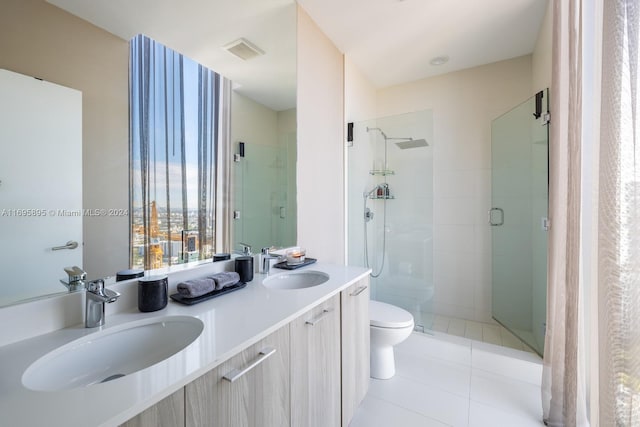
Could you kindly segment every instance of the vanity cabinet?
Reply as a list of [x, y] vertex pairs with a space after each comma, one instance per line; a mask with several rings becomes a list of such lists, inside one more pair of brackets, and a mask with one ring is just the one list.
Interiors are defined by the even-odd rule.
[[125, 423], [125, 427], [301, 427], [347, 427], [367, 391], [369, 382], [369, 280], [367, 276], [246, 349]]
[[341, 292], [342, 358], [342, 427], [348, 426], [357, 408], [364, 398], [368, 390], [370, 373], [370, 331], [369, 310], [370, 288], [369, 275]]
[[183, 427], [185, 424], [185, 411], [184, 388], [182, 388], [141, 413], [121, 425], [121, 427]]
[[290, 323], [291, 344], [291, 426], [332, 427], [340, 426], [341, 418], [341, 402], [340, 397], [341, 389], [340, 344], [340, 295], [336, 295], [327, 301], [318, 305]]
[[186, 427], [222, 426], [249, 427], [279, 427], [290, 426], [290, 396], [289, 325], [286, 325], [262, 340], [246, 349], [199, 378], [185, 386]]

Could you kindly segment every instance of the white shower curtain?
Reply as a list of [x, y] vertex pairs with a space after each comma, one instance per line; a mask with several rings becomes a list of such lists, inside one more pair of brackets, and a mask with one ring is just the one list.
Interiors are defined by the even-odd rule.
[[600, 407], [599, 426], [640, 426], [640, 111], [640, 74], [637, 70], [640, 66], [640, 5], [638, 0], [608, 0], [604, 2], [601, 134], [600, 135], [599, 212], [599, 275], [598, 279], [599, 297], [600, 384], [599, 391]]
[[[549, 249], [549, 287], [547, 329], [542, 392], [545, 422], [552, 426], [640, 426], [640, 83], [640, 2], [636, 0], [555, 0], [554, 5], [554, 43], [552, 101], [552, 129], [550, 149], [550, 211], [552, 224]], [[594, 48], [588, 39], [584, 46], [585, 23], [597, 26], [602, 22], [602, 59], [595, 61], [597, 70], [583, 69], [583, 54]], [[581, 92], [587, 73], [591, 76], [601, 74], [601, 96]], [[589, 121], [589, 112], [600, 112], [595, 117], [599, 126], [582, 126], [583, 108]], [[599, 128], [599, 143], [584, 144], [589, 137], [583, 130]], [[603, 12], [590, 15], [600, 18], [596, 23], [584, 18], [584, 9], [600, 7]], [[589, 220], [593, 208], [585, 203], [597, 200], [597, 222], [595, 227]], [[597, 253], [597, 268], [581, 265], [590, 257], [590, 253]], [[591, 340], [599, 345], [585, 346], [585, 330], [595, 330]], [[593, 361], [592, 370], [586, 369], [584, 362], [587, 357]], [[583, 159], [596, 159], [592, 164], [580, 164]], [[595, 291], [589, 295], [589, 283], [593, 283]], [[585, 326], [582, 316], [585, 312], [589, 322]], [[581, 188], [585, 183], [595, 189]], [[587, 355], [587, 348], [596, 353]], [[597, 237], [591, 238], [593, 228]]]
[[553, 59], [551, 98], [551, 122], [549, 180], [550, 192], [549, 206], [551, 225], [549, 236], [547, 322], [543, 370], [542, 399], [544, 422], [550, 426], [588, 426], [586, 414], [585, 378], [582, 361], [583, 355], [579, 353], [584, 337], [581, 323], [580, 252], [582, 116], [582, 2], [578, 0], [556, 0], [554, 4]]

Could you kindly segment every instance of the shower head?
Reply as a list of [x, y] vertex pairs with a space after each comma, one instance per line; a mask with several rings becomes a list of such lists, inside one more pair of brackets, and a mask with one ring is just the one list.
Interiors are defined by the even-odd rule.
[[399, 138], [401, 137], [388, 137], [381, 128], [376, 127], [372, 128], [366, 127], [367, 132], [375, 131], [379, 131], [383, 137], [386, 144], [388, 141], [397, 140], [401, 142], [396, 142], [396, 145], [401, 149], [408, 149], [412, 148], [425, 147], [429, 145], [425, 139], [419, 139], [415, 140], [410, 137]]
[[409, 140], [401, 142], [397, 142], [396, 145], [401, 149], [409, 149], [414, 148], [425, 147], [429, 146], [428, 142], [424, 139], [416, 139], [418, 140], [409, 139]]

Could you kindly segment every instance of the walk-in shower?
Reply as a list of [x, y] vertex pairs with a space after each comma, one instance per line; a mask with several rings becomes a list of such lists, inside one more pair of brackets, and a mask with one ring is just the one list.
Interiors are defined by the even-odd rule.
[[431, 325], [430, 309], [433, 292], [433, 258], [432, 237], [433, 183], [432, 127], [431, 110], [354, 123], [354, 143], [348, 150], [349, 166], [349, 264], [362, 265], [372, 269], [372, 299], [393, 304], [411, 312], [417, 324], [428, 329]]
[[[389, 141], [395, 141], [396, 146], [401, 150], [422, 147], [429, 146], [425, 139], [414, 139], [411, 137], [388, 137], [386, 133], [379, 127], [366, 127], [366, 132], [378, 131], [383, 138], [383, 154], [382, 169], [372, 169], [369, 174], [384, 176], [385, 182], [377, 184], [372, 190], [363, 193], [364, 201], [364, 260], [366, 268], [370, 268], [368, 248], [369, 249], [367, 228], [369, 222], [373, 219], [374, 213], [367, 205], [367, 199], [381, 199], [383, 202], [383, 230], [386, 229], [387, 208], [387, 200], [395, 198], [391, 194], [389, 185], [386, 181], [386, 176], [396, 174], [388, 168], [388, 145]], [[377, 278], [381, 275], [384, 268], [386, 256], [386, 233], [382, 232], [381, 262], [378, 270], [373, 270], [371, 274], [372, 278]]]

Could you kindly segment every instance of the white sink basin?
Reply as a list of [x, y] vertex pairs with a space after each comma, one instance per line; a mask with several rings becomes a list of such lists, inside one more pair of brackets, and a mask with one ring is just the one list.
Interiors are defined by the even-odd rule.
[[22, 382], [25, 387], [38, 391], [56, 391], [88, 386], [113, 380], [149, 367], [170, 357], [191, 344], [202, 332], [204, 325], [199, 319], [187, 316], [171, 316], [125, 325], [90, 334], [50, 352], [33, 363], [23, 374]]
[[263, 281], [264, 286], [271, 289], [304, 289], [322, 284], [329, 280], [330, 276], [325, 273], [317, 271], [305, 271], [303, 272], [279, 274], [268, 278]]

